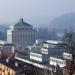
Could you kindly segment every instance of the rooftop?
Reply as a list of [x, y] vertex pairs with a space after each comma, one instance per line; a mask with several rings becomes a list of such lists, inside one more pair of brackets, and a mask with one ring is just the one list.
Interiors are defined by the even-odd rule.
[[22, 17], [19, 22], [16, 24], [15, 25], [15, 26], [19, 25], [18, 26], [20, 25], [27, 26], [33, 27], [31, 25], [25, 22], [24, 21]]
[[6, 43], [7, 43], [7, 41], [1, 40], [0, 39], [0, 44], [3, 45]]
[[64, 43], [61, 41], [51, 40], [47, 40], [47, 43], [54, 44]]
[[33, 27], [33, 26], [25, 22], [24, 21], [22, 17], [19, 21], [20, 22], [16, 22], [18, 23], [12, 25], [11, 27], [10, 25], [10, 29], [12, 29], [13, 31], [13, 29], [17, 30], [21, 30], [32, 29]]

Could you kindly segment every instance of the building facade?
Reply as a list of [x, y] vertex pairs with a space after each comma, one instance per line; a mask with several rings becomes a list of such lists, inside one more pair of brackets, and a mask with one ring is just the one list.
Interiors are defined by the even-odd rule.
[[0, 75], [16, 75], [16, 72], [12, 69], [0, 63]]
[[23, 19], [20, 19], [20, 21], [18, 23], [11, 27], [9, 28], [11, 29], [7, 30], [7, 40], [10, 44], [11, 43], [22, 45], [31, 45], [35, 43], [36, 37], [36, 33], [34, 29], [33, 30], [33, 26], [23, 21]]
[[66, 48], [65, 48], [61, 45], [63, 45], [63, 43], [58, 41], [52, 41], [54, 40], [50, 41], [47, 43], [47, 42], [37, 45], [39, 44], [37, 44], [33, 46], [31, 46], [30, 51], [30, 59], [32, 59], [32, 60], [44, 63], [51, 65], [52, 65], [56, 66], [57, 64], [61, 67], [65, 66], [66, 65], [66, 61], [64, 60], [63, 56], [62, 56], [65, 51], [66, 53]]
[[58, 58], [52, 57], [51, 56], [49, 61], [50, 65], [54, 65], [55, 66], [59, 65], [59, 67], [63, 67], [66, 66], [66, 60]]

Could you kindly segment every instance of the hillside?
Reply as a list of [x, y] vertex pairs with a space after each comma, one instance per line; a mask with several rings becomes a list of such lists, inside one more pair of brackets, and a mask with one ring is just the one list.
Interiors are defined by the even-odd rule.
[[68, 29], [73, 30], [75, 30], [75, 13], [67, 13], [69, 14], [65, 14], [56, 18], [52, 20], [50, 24], [50, 28], [54, 28], [58, 30], [58, 31], [62, 31], [67, 29], [68, 31]]

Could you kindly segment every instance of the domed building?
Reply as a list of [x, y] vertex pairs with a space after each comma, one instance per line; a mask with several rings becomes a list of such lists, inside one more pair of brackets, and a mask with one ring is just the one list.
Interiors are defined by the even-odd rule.
[[23, 21], [23, 19], [19, 19], [21, 20], [16, 24], [12, 26], [11, 26], [9, 30], [7, 30], [7, 40], [10, 44], [11, 43], [22, 45], [31, 45], [35, 43], [36, 37], [36, 33], [34, 29], [33, 30], [33, 26]]

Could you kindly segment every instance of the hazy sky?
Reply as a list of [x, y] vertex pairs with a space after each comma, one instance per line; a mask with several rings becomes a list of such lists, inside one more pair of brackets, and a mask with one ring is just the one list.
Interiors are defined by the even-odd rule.
[[13, 22], [19, 20], [19, 18], [23, 17], [25, 19], [31, 18], [39, 16], [54, 16], [64, 14], [64, 13], [75, 12], [75, 0], [0, 0], [0, 22]]

